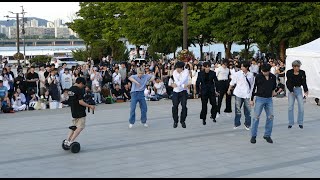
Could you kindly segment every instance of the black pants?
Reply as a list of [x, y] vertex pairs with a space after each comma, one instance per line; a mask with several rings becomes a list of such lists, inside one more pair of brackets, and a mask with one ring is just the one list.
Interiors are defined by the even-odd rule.
[[216, 118], [217, 110], [216, 100], [215, 93], [207, 93], [202, 95], [201, 96], [202, 107], [200, 115], [200, 119], [206, 120], [207, 112], [208, 107], [207, 109], [208, 100], [209, 102], [210, 100], [211, 108], [211, 115], [214, 120]]
[[225, 94], [226, 96], [226, 107], [224, 111], [224, 112], [228, 113], [232, 112], [231, 105], [231, 100], [232, 96], [227, 94], [227, 93], [229, 86], [229, 80], [225, 80], [221, 81], [218, 81], [218, 85], [219, 93], [220, 94], [218, 98], [218, 104], [217, 111], [220, 115], [220, 111], [223, 97], [224, 97]]
[[188, 94], [186, 90], [185, 90], [178, 93], [177, 92], [173, 92], [172, 99], [173, 104], [172, 109], [172, 113], [173, 119], [175, 123], [178, 123], [179, 119], [178, 112], [178, 107], [181, 102], [182, 109], [180, 118], [180, 122], [185, 122], [187, 115], [187, 106], [186, 108], [187, 102]]

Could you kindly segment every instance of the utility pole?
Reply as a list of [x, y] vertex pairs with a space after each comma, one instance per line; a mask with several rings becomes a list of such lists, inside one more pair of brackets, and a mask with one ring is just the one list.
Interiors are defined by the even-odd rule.
[[183, 2], [183, 49], [188, 49], [188, 41], [187, 43], [188, 37], [188, 31], [187, 27], [188, 29], [187, 22], [187, 2]]
[[22, 13], [15, 13], [11, 11], [9, 11], [9, 13], [14, 14], [16, 14], [16, 17], [9, 17], [8, 15], [4, 17], [9, 18], [16, 18], [16, 27], [17, 31], [16, 29], [17, 43], [17, 48], [18, 62], [18, 66], [22, 65], [20, 63], [20, 55], [19, 57], [20, 51], [20, 28], [19, 23], [20, 25], [19, 20], [20, 22], [19, 15], [20, 14], [24, 14], [24, 10]]
[[21, 6], [22, 10], [22, 27], [23, 41], [23, 46], [24, 50], [23, 48], [24, 54], [23, 52], [24, 58], [24, 66], [26, 66], [26, 61], [25, 46], [25, 24], [26, 20], [25, 22], [24, 14], [26, 13], [24, 10], [23, 6]]

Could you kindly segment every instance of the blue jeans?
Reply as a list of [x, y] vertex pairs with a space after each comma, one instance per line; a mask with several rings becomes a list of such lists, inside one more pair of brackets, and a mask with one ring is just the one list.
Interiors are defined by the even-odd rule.
[[268, 98], [258, 97], [256, 97], [254, 111], [254, 115], [252, 123], [252, 127], [251, 132], [252, 136], [256, 137], [257, 135], [258, 128], [260, 116], [263, 110], [264, 109], [266, 113], [266, 117], [265, 132], [264, 136], [269, 137], [271, 136], [273, 124], [274, 115], [273, 114], [273, 102], [272, 97]]
[[295, 99], [297, 99], [298, 105], [298, 117], [297, 121], [299, 125], [303, 125], [304, 111], [304, 106], [303, 97], [302, 88], [300, 87], [294, 87], [293, 92], [295, 94], [293, 94], [289, 92], [288, 97], [289, 104], [288, 111], [289, 125], [293, 126], [294, 124], [294, 107]]
[[244, 109], [245, 121], [245, 125], [250, 127], [251, 125], [251, 110], [249, 102], [251, 100], [248, 98], [242, 98], [235, 96], [235, 114], [234, 125], [237, 127], [241, 125], [240, 118], [241, 120], [241, 110], [243, 103], [244, 105]]
[[131, 107], [130, 114], [129, 123], [134, 125], [136, 116], [135, 115], [136, 105], [139, 101], [139, 105], [141, 110], [141, 121], [142, 123], [146, 123], [147, 119], [147, 105], [144, 94], [144, 91], [134, 91], [136, 92], [131, 92], [131, 98], [130, 109]]

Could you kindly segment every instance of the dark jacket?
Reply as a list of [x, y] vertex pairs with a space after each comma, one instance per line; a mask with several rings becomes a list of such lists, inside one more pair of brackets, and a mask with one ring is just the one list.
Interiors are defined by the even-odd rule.
[[216, 89], [216, 84], [218, 80], [215, 72], [210, 70], [209, 73], [209, 82], [207, 85], [205, 82], [205, 71], [200, 71], [198, 74], [197, 80], [196, 83], [196, 92], [198, 93], [205, 94], [209, 93], [215, 95], [215, 92], [219, 90]]
[[299, 71], [299, 75], [294, 75], [294, 73], [293, 69], [291, 69], [287, 71], [286, 75], [287, 79], [286, 83], [287, 87], [290, 92], [293, 92], [293, 88], [295, 87], [299, 87], [303, 86], [304, 92], [308, 92], [308, 87], [306, 81], [306, 76], [305, 71], [301, 70]]

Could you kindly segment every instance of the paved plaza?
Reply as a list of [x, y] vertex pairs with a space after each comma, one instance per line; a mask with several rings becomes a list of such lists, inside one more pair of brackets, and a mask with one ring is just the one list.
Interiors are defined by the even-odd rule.
[[[304, 126], [302, 130], [296, 125], [291, 129], [287, 129], [287, 98], [274, 98], [274, 105], [275, 117], [272, 137], [275, 143], [269, 144], [262, 137], [264, 132], [265, 114], [262, 114], [256, 144], [250, 144], [250, 133], [242, 127], [233, 131], [233, 117], [222, 115], [215, 124], [210, 120], [208, 115], [207, 125], [203, 126], [199, 116], [201, 105], [200, 100], [188, 100], [188, 106], [187, 129], [182, 129], [180, 123], [177, 129], [172, 128], [171, 100], [162, 100], [158, 102], [148, 102], [148, 128], [143, 127], [138, 120], [132, 129], [128, 129], [129, 103], [124, 103], [98, 106], [94, 115], [89, 114], [87, 118], [87, 126], [78, 139], [81, 144], [81, 151], [77, 154], [62, 150], [61, 146], [62, 140], [66, 138], [68, 131], [67, 127], [71, 124], [71, 116], [69, 108], [54, 110], [26, 111], [13, 114], [0, 114], [0, 177], [129, 177], [153, 178], [160, 177], [309, 177], [320, 177], [320, 107], [315, 105], [311, 97], [305, 105], [305, 117]], [[137, 119], [140, 119], [140, 109], [137, 108]], [[240, 122], [244, 123], [244, 116]]]

